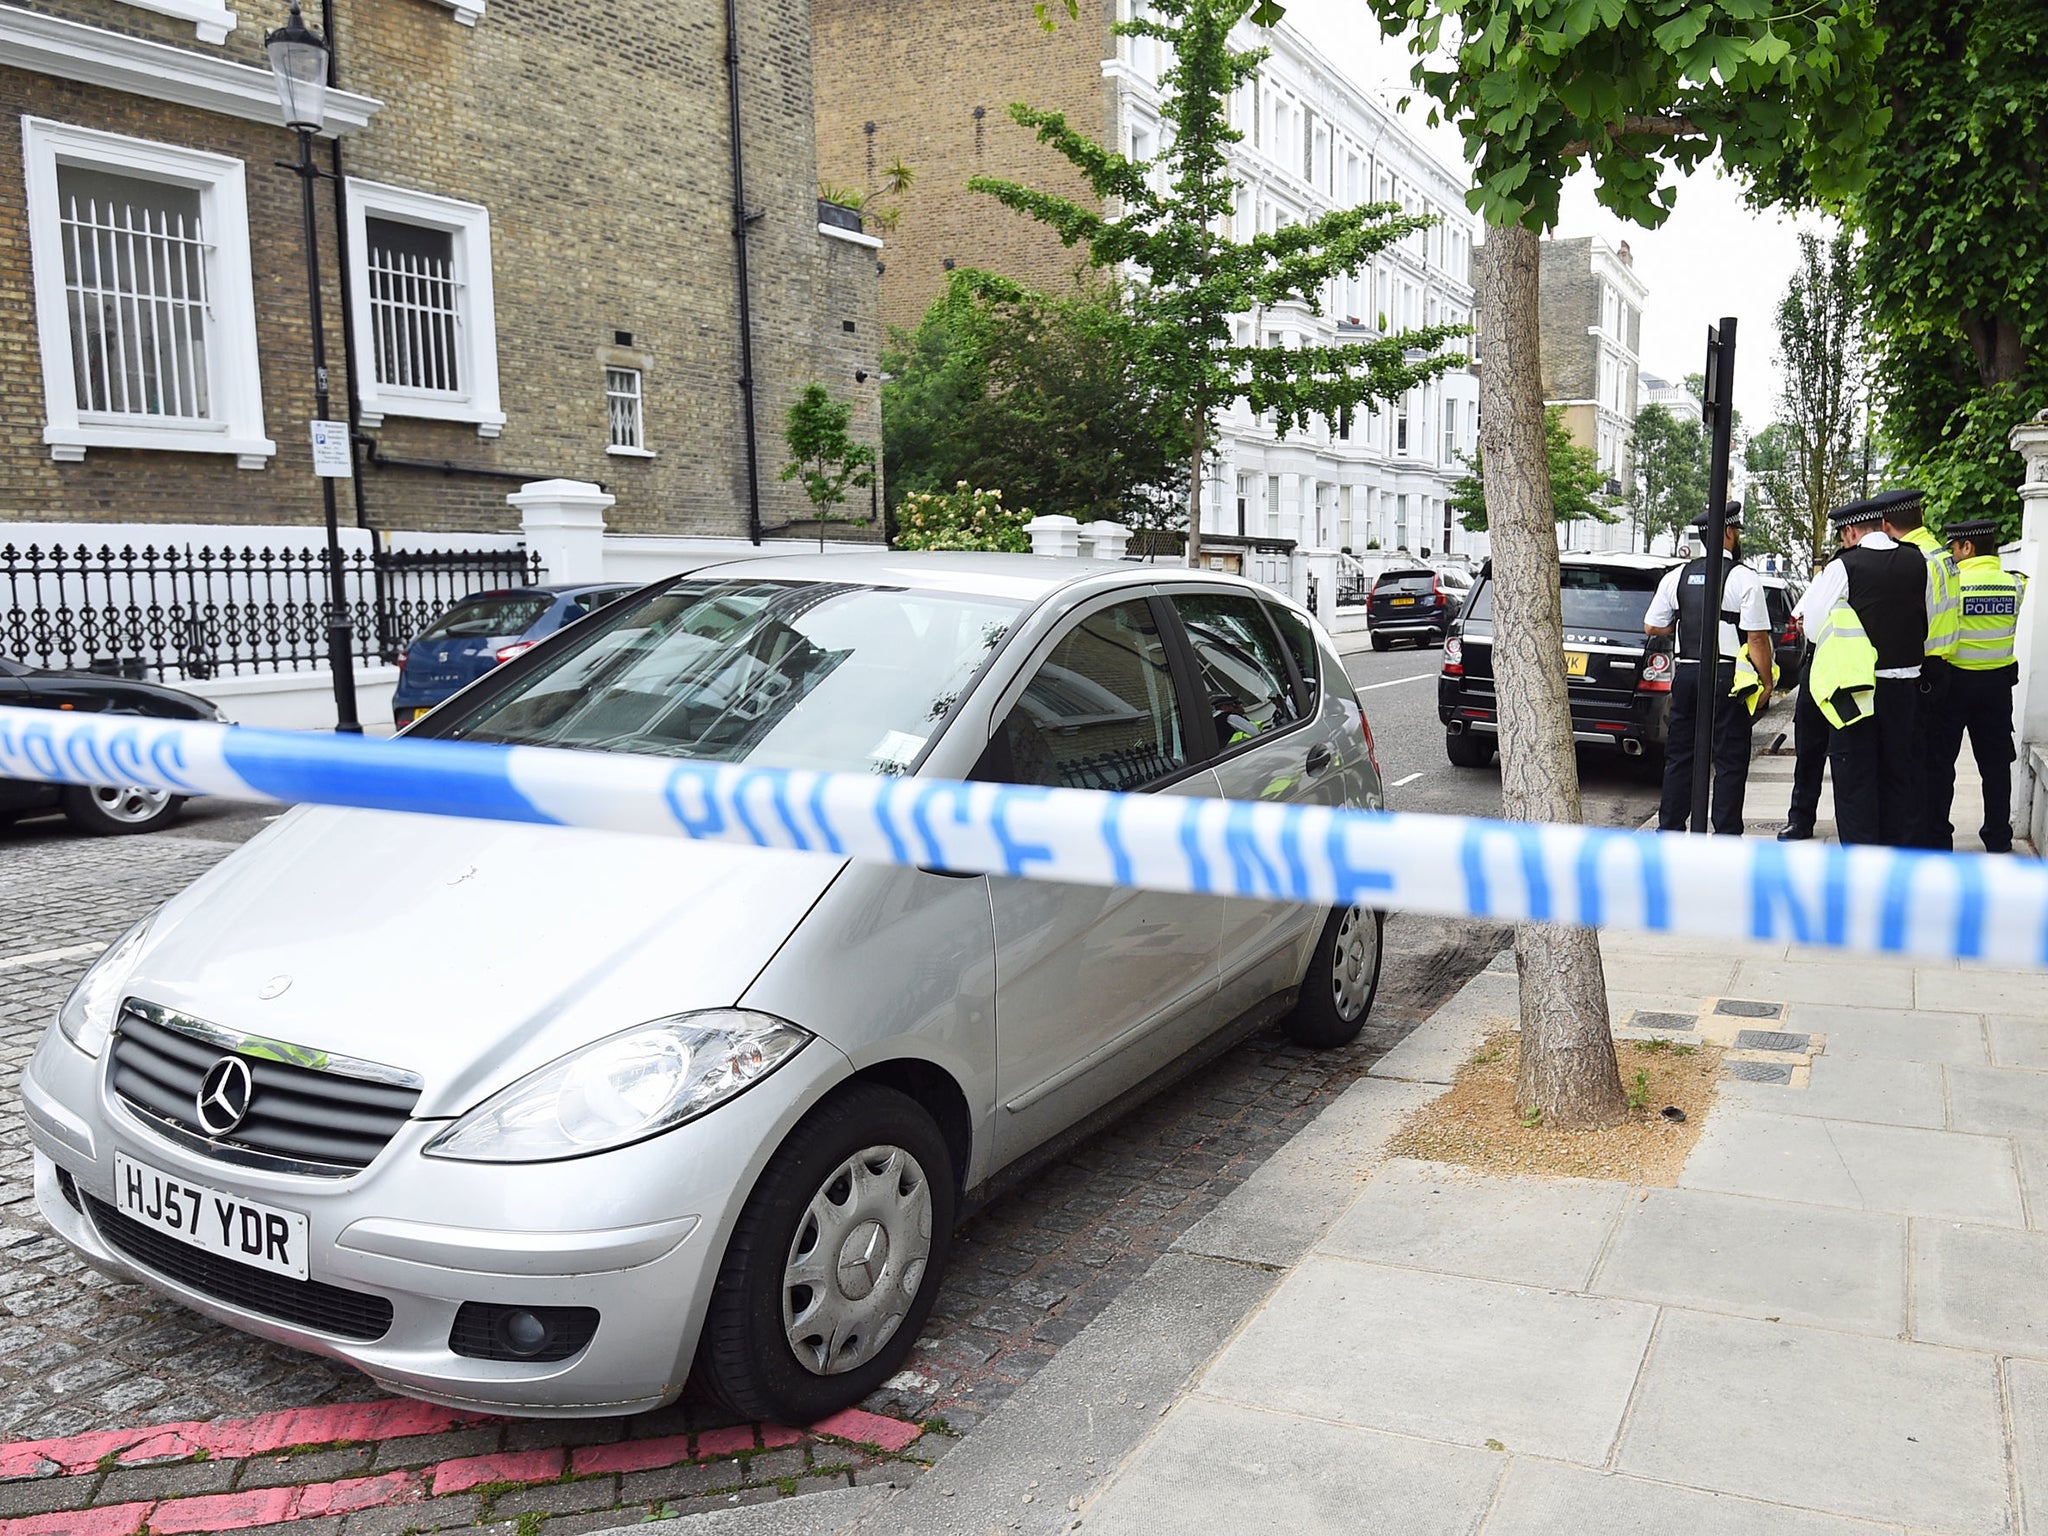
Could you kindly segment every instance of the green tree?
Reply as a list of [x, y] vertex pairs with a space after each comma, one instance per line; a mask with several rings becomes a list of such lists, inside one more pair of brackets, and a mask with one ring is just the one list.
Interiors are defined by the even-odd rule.
[[1232, 48], [1228, 35], [1256, 0], [1152, 0], [1138, 19], [1116, 23], [1116, 34], [1153, 39], [1169, 50], [1160, 109], [1169, 146], [1156, 162], [1137, 162], [1084, 136], [1059, 113], [1013, 104], [1010, 115], [1077, 168], [1107, 212], [1011, 181], [977, 177], [969, 185], [1052, 228], [1068, 246], [1083, 245], [1094, 268], [1133, 273], [1141, 375], [1148, 391], [1173, 402], [1186, 430], [1189, 562], [1199, 561], [1202, 470], [1220, 412], [1238, 397], [1271, 416], [1281, 432], [1303, 428], [1313, 416], [1333, 421], [1364, 402], [1390, 400], [1447, 370], [1457, 359], [1439, 349], [1465, 327], [1437, 326], [1363, 342], [1295, 349], [1238, 342], [1233, 331], [1234, 318], [1279, 304], [1300, 304], [1319, 315], [1327, 285], [1428, 223], [1385, 203], [1338, 211], [1239, 241], [1230, 236], [1236, 187], [1228, 165], [1229, 148], [1243, 137], [1229, 123], [1230, 95], [1255, 77], [1264, 51]]
[[857, 442], [850, 435], [852, 405], [833, 400], [822, 383], [808, 384], [789, 410], [784, 442], [792, 458], [779, 473], [782, 481], [799, 481], [815, 509], [821, 550], [824, 544], [826, 521], [834, 519], [834, 509], [845, 501], [848, 490], [872, 486], [877, 453], [874, 446]]
[[[1798, 518], [1804, 523], [1803, 567], [1810, 570], [1820, 562], [1828, 539], [1827, 512], [1853, 497], [1860, 484], [1864, 458], [1866, 376], [1860, 318], [1865, 301], [1852, 237], [1846, 230], [1827, 242], [1803, 231], [1799, 237], [1800, 261], [1775, 314], [1782, 383], [1774, 441], [1763, 453], [1762, 463], [1782, 454], [1782, 465], [1760, 471], [1774, 519]], [[1760, 462], [1752, 443], [1751, 468]]]
[[890, 499], [967, 484], [1000, 489], [1010, 505], [1139, 527], [1171, 526], [1182, 510], [1186, 460], [1181, 416], [1146, 386], [1138, 324], [1122, 292], [1091, 285], [1059, 299], [1036, 294], [988, 274], [960, 271], [911, 335], [901, 336], [885, 360], [882, 408]]
[[822, 200], [853, 210], [860, 214], [864, 230], [877, 233], [893, 232], [900, 223], [903, 211], [900, 200], [916, 182], [915, 172], [907, 163], [898, 158], [885, 167], [875, 187], [865, 188], [819, 182], [817, 192]]
[[[1385, 30], [1406, 33], [1418, 83], [1461, 131], [1479, 183], [1469, 201], [1487, 223], [1480, 282], [1482, 432], [1496, 589], [1494, 665], [1499, 696], [1504, 806], [1511, 817], [1575, 822], [1581, 813], [1564, 679], [1555, 662], [1562, 638], [1557, 551], [1546, 464], [1537, 309], [1538, 240], [1556, 224], [1563, 180], [1577, 169], [1590, 171], [1603, 207], [1648, 227], [1662, 222], [1677, 199], [1667, 172], [1694, 168], [1711, 156], [1765, 191], [1792, 182], [1823, 197], [1847, 194], [1864, 172], [1868, 137], [1884, 120], [1874, 103], [1872, 73], [1881, 41], [1869, 24], [1872, 0], [1368, 0]], [[1586, 930], [1524, 927], [1517, 935], [1522, 1044], [1515, 1107], [1552, 1125], [1603, 1126], [1627, 1113], [1613, 1053], [1597, 936]]]
[[2048, 170], [2048, 11], [2036, 0], [1962, 0], [1938, 7], [1874, 0], [1885, 38], [1884, 88], [1890, 123], [1872, 152], [1872, 174], [1846, 206], [1849, 218], [1863, 236], [1870, 330], [1877, 355], [1883, 425], [1895, 478], [1930, 490], [1929, 520], [1986, 515], [2002, 519], [2008, 537], [2018, 532], [2020, 468], [2006, 441], [2011, 428], [2048, 405], [2048, 237], [2044, 237], [2041, 192]]
[[1674, 540], [1707, 505], [1708, 469], [1704, 434], [1700, 422], [1678, 415], [1662, 404], [1651, 404], [1638, 413], [1632, 431], [1634, 486], [1628, 502], [1632, 520], [1642, 534], [1644, 552], [1650, 551], [1657, 536], [1668, 533]]
[[1743, 542], [1748, 552], [1779, 555], [1792, 575], [1807, 580], [1819, 563], [1805, 492], [1792, 468], [1791, 429], [1782, 423], [1772, 423], [1750, 439], [1745, 451], [1745, 466], [1749, 475]]
[[[1619, 518], [1600, 500], [1607, 477], [1599, 468], [1595, 452], [1575, 442], [1566, 423], [1563, 406], [1546, 407], [1545, 430], [1552, 512], [1557, 523], [1591, 520], [1612, 524]], [[1488, 532], [1489, 524], [1485, 494], [1483, 447], [1478, 460], [1466, 459], [1467, 470], [1454, 485], [1448, 504], [1460, 514], [1461, 525], [1471, 532]]]

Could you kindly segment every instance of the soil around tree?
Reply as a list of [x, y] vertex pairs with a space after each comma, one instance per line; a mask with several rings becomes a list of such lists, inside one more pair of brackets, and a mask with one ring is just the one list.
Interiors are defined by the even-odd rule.
[[[1604, 1179], [1646, 1186], [1674, 1186], [1714, 1101], [1722, 1052], [1719, 1046], [1644, 1040], [1617, 1041], [1616, 1054], [1622, 1083], [1632, 1102], [1625, 1122], [1602, 1130], [1565, 1130], [1523, 1123], [1515, 1111], [1514, 1098], [1520, 1037], [1515, 1031], [1493, 1034], [1462, 1068], [1447, 1092], [1411, 1114], [1388, 1147], [1392, 1155], [1465, 1166], [1487, 1173]], [[1664, 1117], [1667, 1105], [1683, 1112], [1683, 1122]]]

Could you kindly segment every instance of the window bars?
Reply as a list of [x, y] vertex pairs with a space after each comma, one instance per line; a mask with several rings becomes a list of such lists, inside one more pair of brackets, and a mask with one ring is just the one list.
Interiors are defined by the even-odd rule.
[[77, 404], [80, 414], [205, 422], [209, 416], [207, 246], [203, 235], [198, 191], [109, 173], [66, 169], [60, 173], [60, 224]]
[[609, 447], [644, 451], [646, 447], [643, 416], [642, 375], [639, 369], [606, 367], [605, 376], [609, 429]]
[[461, 357], [462, 289], [456, 270], [455, 236], [451, 232], [374, 218], [366, 220], [366, 256], [375, 374], [378, 385], [444, 395], [460, 394], [464, 385]]

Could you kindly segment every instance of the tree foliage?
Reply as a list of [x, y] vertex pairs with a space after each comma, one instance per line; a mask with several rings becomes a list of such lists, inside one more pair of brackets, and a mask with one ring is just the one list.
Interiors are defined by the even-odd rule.
[[1812, 542], [1812, 526], [1796, 476], [1790, 472], [1789, 427], [1775, 422], [1753, 436], [1745, 449], [1745, 466], [1749, 475], [1743, 544], [1750, 553], [1777, 555], [1792, 576], [1808, 580], [1820, 561]]
[[[1601, 498], [1607, 477], [1599, 467], [1596, 452], [1579, 444], [1571, 435], [1562, 406], [1550, 406], [1545, 411], [1545, 437], [1549, 467], [1549, 485], [1554, 516], [1558, 523], [1591, 520], [1611, 524], [1619, 519]], [[1472, 533], [1489, 531], [1482, 453], [1475, 459], [1466, 459], [1466, 471], [1455, 483], [1447, 504], [1460, 514], [1460, 525]]]
[[1707, 506], [1708, 472], [1705, 438], [1701, 423], [1657, 403], [1639, 411], [1631, 433], [1635, 483], [1628, 502], [1631, 519], [1641, 532], [1646, 553], [1660, 534], [1676, 537]]
[[852, 408], [849, 403], [834, 400], [821, 382], [808, 384], [789, 410], [784, 437], [791, 459], [780, 472], [781, 481], [799, 481], [815, 510], [821, 543], [825, 521], [835, 518], [835, 510], [852, 490], [873, 484], [876, 448], [853, 440], [850, 431]]
[[1140, 327], [1124, 293], [1108, 285], [1084, 287], [1059, 299], [1031, 293], [987, 274], [960, 270], [920, 323], [885, 356], [881, 402], [891, 511], [907, 495], [967, 485], [999, 489], [1009, 505], [1138, 527], [1172, 526], [1182, 511], [1187, 461], [1183, 422], [1176, 408], [1148, 386], [1142, 364]]
[[1093, 141], [1056, 112], [1015, 103], [1010, 115], [1076, 168], [1100, 201], [1101, 210], [1012, 181], [977, 176], [969, 185], [1053, 229], [1068, 246], [1084, 246], [1093, 267], [1134, 274], [1133, 311], [1139, 330], [1139, 357], [1146, 391], [1172, 402], [1185, 426], [1189, 462], [1190, 560], [1199, 557], [1201, 462], [1213, 440], [1217, 415], [1237, 397], [1273, 417], [1281, 431], [1300, 430], [1316, 415], [1332, 421], [1364, 402], [1390, 400], [1448, 369], [1457, 359], [1438, 350], [1465, 327], [1438, 326], [1366, 341], [1295, 349], [1238, 342], [1232, 319], [1279, 304], [1300, 304], [1319, 315], [1326, 285], [1431, 221], [1402, 214], [1392, 203], [1336, 211], [1239, 241], [1230, 235], [1236, 187], [1229, 165], [1229, 148], [1243, 137], [1228, 121], [1231, 94], [1251, 80], [1265, 54], [1231, 46], [1230, 33], [1255, 0], [1153, 0], [1139, 18], [1115, 24], [1116, 34], [1161, 42], [1170, 61], [1162, 73], [1160, 110], [1167, 146], [1157, 161], [1139, 162]]
[[1760, 450], [1753, 441], [1748, 460], [1763, 501], [1768, 502], [1774, 533], [1781, 522], [1801, 528], [1799, 566], [1809, 571], [1821, 562], [1828, 538], [1827, 513], [1859, 491], [1866, 459], [1866, 370], [1861, 325], [1864, 300], [1852, 235], [1845, 230], [1826, 242], [1805, 231], [1799, 236], [1800, 262], [1776, 311], [1777, 340], [1782, 384], [1772, 442]]
[[891, 233], [899, 226], [903, 212], [900, 200], [915, 183], [916, 175], [911, 166], [898, 157], [885, 166], [875, 187], [845, 186], [819, 181], [818, 196], [825, 201], [850, 209], [860, 214], [864, 230], [874, 233]]

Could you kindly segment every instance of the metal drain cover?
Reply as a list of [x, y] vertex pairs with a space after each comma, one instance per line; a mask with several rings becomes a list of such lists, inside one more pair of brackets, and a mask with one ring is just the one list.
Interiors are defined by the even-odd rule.
[[1793, 1069], [1787, 1065], [1772, 1063], [1744, 1061], [1724, 1062], [1724, 1072], [1728, 1077], [1744, 1081], [1784, 1085], [1790, 1084]]
[[1662, 1031], [1689, 1032], [1697, 1029], [1699, 1020], [1693, 1015], [1684, 1015], [1671, 1012], [1637, 1011], [1628, 1021], [1628, 1027]]
[[1810, 1042], [1809, 1035], [1749, 1029], [1738, 1032], [1735, 1043], [1736, 1049], [1780, 1052], [1807, 1052]]
[[1730, 999], [1723, 999], [1716, 1002], [1715, 1009], [1716, 1014], [1765, 1019], [1782, 1018], [1785, 1004], [1780, 1003]]

